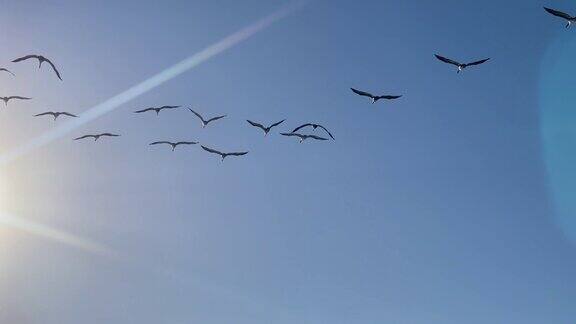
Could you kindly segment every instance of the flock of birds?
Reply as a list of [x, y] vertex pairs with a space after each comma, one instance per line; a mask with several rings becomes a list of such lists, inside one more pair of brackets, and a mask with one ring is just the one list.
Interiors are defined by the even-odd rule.
[[[300, 131], [311, 127], [314, 132], [319, 128], [328, 136], [333, 140], [336, 140], [330, 131], [322, 125], [314, 123], [306, 123], [297, 127], [290, 132], [283, 132], [279, 135], [298, 138], [301, 143], [309, 139], [319, 141], [327, 141], [329, 138], [312, 134], [304, 134]], [[441, 62], [455, 66], [458, 74], [468, 67], [484, 64], [491, 59], [489, 58], [483, 59], [467, 63], [462, 63], [452, 59], [436, 54], [435, 57]], [[41, 55], [28, 55], [14, 59], [12, 62], [15, 63], [31, 60], [37, 60], [39, 64], [39, 70], [43, 63], [47, 63], [51, 68], [58, 78], [62, 81], [61, 75], [54, 63], [47, 58]], [[359, 90], [354, 88], [350, 88], [354, 94], [369, 98], [373, 104], [382, 99], [389, 100], [399, 99], [403, 95], [375, 95], [365, 91]], [[221, 156], [222, 161], [229, 156], [242, 156], [248, 154], [248, 151], [236, 152], [222, 152], [211, 148], [204, 145], [200, 145], [204, 151]], [[576, 17], [560, 11], [544, 7], [544, 10], [554, 16], [562, 18], [567, 22], [566, 28], [570, 27], [572, 23], [576, 23]], [[179, 141], [175, 142], [167, 141], [156, 141], [148, 144], [152, 146], [159, 145], [169, 145], [173, 152], [179, 145], [195, 145], [200, 143], [195, 141]], [[273, 128], [282, 124], [285, 120], [284, 119], [268, 126], [247, 119], [248, 124], [263, 131], [265, 137], [269, 134]], [[227, 115], [221, 115], [206, 119], [202, 115], [190, 108], [187, 109], [199, 119], [203, 128], [214, 122], [227, 117]], [[35, 117], [46, 116], [52, 116], [55, 122], [61, 116], [65, 116], [75, 118], [78, 116], [68, 112], [47, 111], [34, 115]], [[162, 110], [178, 109], [182, 106], [172, 106], [166, 105], [159, 107], [152, 107], [135, 111], [133, 112], [139, 114], [154, 111], [158, 116]], [[119, 137], [119, 134], [106, 132], [95, 134], [87, 134], [73, 139], [80, 140], [92, 138], [96, 141], [103, 137]], [[6, 107], [11, 100], [31, 100], [32, 98], [20, 96], [7, 96], [0, 98], [4, 103]], [[0, 72], [8, 73], [15, 77], [15, 74], [6, 68], [1, 67]]]

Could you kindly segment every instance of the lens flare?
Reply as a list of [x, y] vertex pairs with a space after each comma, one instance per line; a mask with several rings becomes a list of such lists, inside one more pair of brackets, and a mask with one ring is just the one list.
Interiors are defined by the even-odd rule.
[[70, 246], [72, 246], [82, 250], [88, 252], [103, 256], [112, 256], [115, 254], [112, 251], [103, 245], [48, 226], [27, 220], [23, 218], [14, 216], [4, 212], [0, 212], [0, 226], [7, 227], [18, 230]]
[[209, 46], [203, 50], [185, 59], [109, 99], [89, 109], [77, 118], [70, 120], [64, 124], [0, 156], [0, 165], [6, 164], [21, 156], [62, 137], [81, 126], [111, 111], [145, 93], [180, 75], [249, 38], [302, 7], [310, 1], [305, 0], [293, 2], [273, 13], [240, 30]]
[[[109, 99], [89, 109], [77, 118], [62, 124], [51, 131], [47, 132], [0, 156], [0, 166], [11, 162], [19, 157], [62, 137], [81, 126], [111, 111], [145, 93], [180, 75], [249, 38], [309, 3], [311, 0], [294, 1], [275, 12], [232, 34], [168, 68]], [[0, 226], [5, 226], [20, 230], [48, 239], [78, 248], [95, 254], [112, 256], [113, 252], [103, 245], [42, 224], [37, 223], [0, 211]]]
[[558, 225], [572, 242], [576, 243], [576, 110], [574, 106], [576, 99], [576, 93], [574, 89], [573, 80], [576, 73], [576, 64], [574, 60], [576, 53], [576, 40], [567, 34], [565, 34], [554, 41], [549, 47], [544, 57], [541, 68], [540, 88], [541, 128], [543, 148], [551, 196], [555, 209], [555, 218]]

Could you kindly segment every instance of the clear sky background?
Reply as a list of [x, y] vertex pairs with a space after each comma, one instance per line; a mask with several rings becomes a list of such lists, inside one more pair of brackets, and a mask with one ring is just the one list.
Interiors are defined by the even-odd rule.
[[[574, 1], [369, 1], [315, 1], [233, 48], [56, 141], [0, 167], [0, 211], [93, 241], [112, 251], [103, 255], [9, 226], [0, 226], [0, 322], [18, 324], [287, 323], [470, 323], [570, 323], [576, 318], [576, 207], [572, 203], [576, 191], [574, 122], [576, 30], [564, 30], [564, 22], [543, 12], [543, 4], [576, 14]], [[1, 95], [33, 96], [30, 102], [12, 102], [0, 112], [0, 156], [65, 122], [31, 116], [49, 109], [80, 113], [288, 4], [287, 0], [103, 1], [3, 1], [0, 15], [0, 61], [17, 75], [0, 74]], [[337, 141], [301, 144], [277, 134], [309, 121], [323, 123], [334, 133]], [[197, 147], [178, 148], [173, 154], [168, 147], [147, 147], [154, 140], [195, 140], [226, 151], [250, 150], [247, 156], [222, 162]], [[206, 115], [229, 114], [227, 118], [204, 129], [187, 109], [137, 116], [131, 111], [161, 104], [194, 107]], [[45, 54], [61, 68], [63, 83], [45, 66], [39, 72], [34, 62], [11, 64], [13, 58], [32, 53]], [[436, 52], [463, 61], [492, 57], [490, 63], [460, 73], [432, 57]], [[404, 94], [400, 100], [373, 105], [349, 91], [350, 86], [378, 93]], [[267, 137], [244, 121], [249, 118], [266, 124], [286, 118], [287, 122]], [[119, 132], [123, 137], [74, 143], [73, 137], [100, 131]]]

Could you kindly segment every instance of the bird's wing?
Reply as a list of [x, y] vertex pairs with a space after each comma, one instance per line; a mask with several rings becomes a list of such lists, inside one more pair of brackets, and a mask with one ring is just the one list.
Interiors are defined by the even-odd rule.
[[226, 153], [226, 155], [233, 156], [242, 156], [248, 154], [247, 150], [246, 152], [238, 152]]
[[181, 142], [177, 142], [176, 145], [193, 145], [198, 144], [198, 142], [190, 141], [179, 141]]
[[572, 17], [566, 13], [552, 9], [545, 7], [543, 8], [549, 13], [555, 16], [556, 16], [569, 20], [574, 18]]
[[15, 76], [15, 74], [9, 70], [5, 68], [0, 68], [0, 71], [4, 71], [9, 73], [13, 76]]
[[57, 115], [53, 112], [45, 112], [43, 113], [42, 113], [34, 115], [35, 117], [47, 115], [53, 115], [51, 116]]
[[201, 115], [190, 108], [188, 108], [191, 112], [197, 116], [198, 118], [204, 122], [204, 120], [202, 116]]
[[334, 141], [335, 139], [332, 134], [328, 131], [328, 129], [321, 125], [318, 125], [318, 127], [322, 128]]
[[134, 113], [141, 113], [149, 111], [154, 110], [154, 108], [147, 108], [145, 109], [134, 111]]
[[93, 137], [93, 138], [97, 136], [94, 135], [86, 135], [73, 139], [75, 140], [79, 140], [81, 139]]
[[49, 59], [45, 59], [47, 63], [51, 66], [53, 70], [56, 74], [58, 78], [62, 81], [61, 75], [60, 74], [56, 67]]
[[490, 60], [490, 58], [486, 58], [488, 59], [485, 59], [469, 63], [465, 64], [469, 66], [479, 65], [484, 63]]
[[116, 137], [121, 136], [117, 134], [107, 133], [103, 133], [99, 135], [101, 136], [105, 136]]
[[31, 98], [19, 96], [11, 96], [6, 99], [10, 100], [13, 99], [28, 100], [33, 99]]
[[402, 97], [402, 95], [383, 95], [385, 96], [380, 96], [379, 98], [391, 100], [392, 99], [397, 99]]
[[281, 124], [286, 120], [284, 119], [282, 120], [271, 125], [270, 124], [270, 128], [276, 127], [277, 126]]
[[436, 54], [435, 53], [435, 57], [439, 60], [443, 62], [457, 66], [458, 66], [462, 65], [458, 62], [444, 57]]
[[296, 133], [299, 130], [306, 127], [311, 126], [313, 125], [311, 123], [307, 123], [305, 124], [304, 124], [296, 128], [292, 131], [292, 133]]
[[165, 144], [172, 145], [172, 143], [167, 141], [156, 141], [158, 142], [153, 142], [148, 145], [152, 145]]
[[205, 146], [201, 145], [201, 146], [205, 151], [216, 154], [221, 155], [223, 155], [223, 153], [213, 149], [209, 148]]
[[160, 107], [160, 109], [175, 109], [181, 107], [179, 106], [164, 106]]
[[322, 137], [314, 135], [306, 135], [310, 138], [318, 140], [327, 140], [327, 138]]
[[29, 55], [15, 59], [12, 61], [13, 63], [23, 61], [31, 58], [35, 58], [38, 59], [38, 56], [36, 55]]
[[263, 125], [249, 120], [247, 120], [248, 123], [255, 127], [256, 127], [260, 128], [264, 130], [266, 128]]
[[71, 113], [65, 112], [61, 112], [61, 114], [72, 117], [78, 117], [78, 116]]
[[284, 136], [288, 136], [292, 137], [294, 136], [302, 138], [304, 136], [302, 135], [297, 133], [291, 132], [293, 133], [279, 133]]
[[372, 98], [375, 97], [371, 94], [370, 93], [355, 89], [356, 88], [350, 88], [353, 92], [361, 96], [364, 96]]
[[214, 117], [206, 121], [207, 124], [213, 121], [215, 121], [226, 117], [228, 115], [224, 115], [220, 116]]

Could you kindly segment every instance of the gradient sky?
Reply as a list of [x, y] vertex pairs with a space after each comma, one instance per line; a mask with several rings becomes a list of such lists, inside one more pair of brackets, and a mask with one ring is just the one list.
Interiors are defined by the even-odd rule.
[[[107, 249], [102, 253], [9, 226], [0, 226], [0, 322], [19, 324], [294, 323], [399, 323], [403, 324], [570, 323], [576, 318], [576, 171], [576, 142], [573, 76], [576, 72], [576, 30], [564, 30], [564, 22], [543, 12], [542, 5], [576, 13], [574, 1], [387, 1], [335, 1], [316, 0], [229, 50], [53, 142], [0, 167], [0, 210], [24, 221], [75, 235]], [[281, 8], [289, 0], [100, 1], [96, 2], [3, 0], [0, 18], [1, 63], [17, 75], [0, 74], [1, 95], [32, 96], [32, 102], [15, 102], [0, 111], [0, 156], [64, 123], [30, 116], [46, 110], [64, 110], [79, 114]], [[333, 131], [337, 141], [301, 144], [276, 134], [308, 121], [323, 123]], [[196, 140], [222, 150], [250, 150], [250, 155], [222, 162], [197, 147], [171, 149], [146, 145], [153, 140]], [[194, 107], [206, 115], [228, 114], [228, 118], [204, 130], [187, 110], [163, 112], [160, 116], [132, 114], [133, 109], [172, 104]], [[63, 83], [46, 66], [39, 71], [34, 63], [9, 64], [11, 59], [31, 53], [45, 54], [61, 68]], [[457, 75], [454, 69], [433, 59], [435, 52], [462, 61], [491, 57], [491, 62]], [[404, 94], [401, 100], [373, 105], [349, 92], [351, 86], [379, 93]], [[73, 137], [99, 131], [119, 132], [123, 137], [97, 142], [72, 142]], [[267, 138], [244, 121], [249, 118], [266, 124], [286, 118], [286, 123]]]

